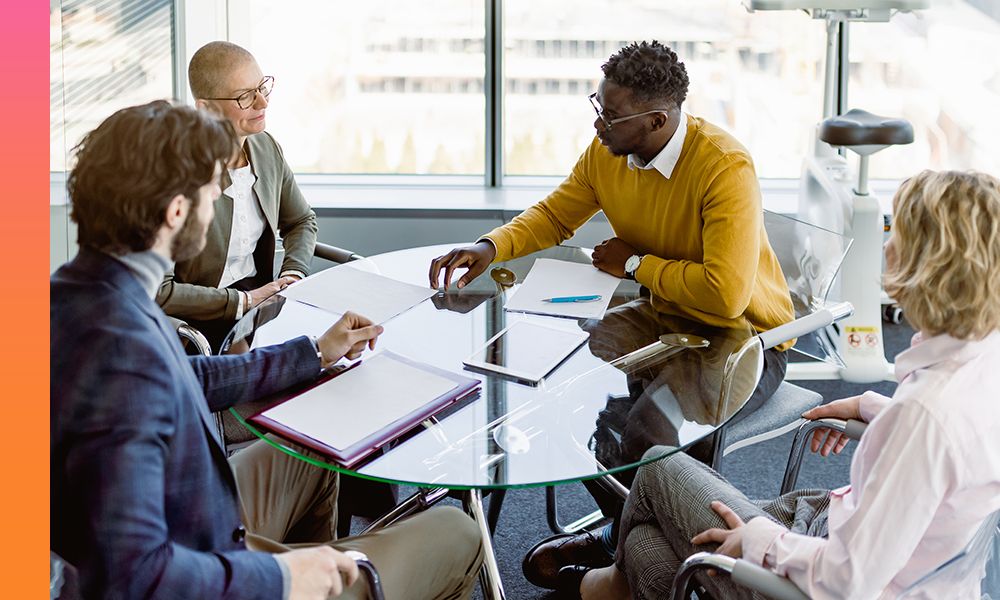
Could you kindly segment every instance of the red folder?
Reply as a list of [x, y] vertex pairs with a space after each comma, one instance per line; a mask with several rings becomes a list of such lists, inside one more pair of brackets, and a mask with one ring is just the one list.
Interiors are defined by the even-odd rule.
[[295, 400], [303, 394], [363, 365], [363, 360], [349, 368], [323, 377], [313, 384], [277, 401], [250, 417], [248, 421], [261, 428], [326, 456], [345, 468], [352, 468], [384, 444], [398, 438], [423, 421], [446, 408], [455, 402], [466, 397], [479, 386], [480, 381], [415, 361], [388, 351], [382, 351], [379, 355], [431, 373], [454, 382], [454, 387], [393, 422], [365, 436], [358, 441], [345, 448], [337, 448], [320, 439], [316, 439], [264, 414], [276, 406]]

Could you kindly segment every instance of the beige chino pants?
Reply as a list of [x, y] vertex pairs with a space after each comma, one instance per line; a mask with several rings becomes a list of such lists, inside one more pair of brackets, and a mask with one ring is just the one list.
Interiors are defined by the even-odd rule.
[[[335, 541], [338, 474], [291, 456], [259, 440], [230, 458], [241, 500], [244, 525], [248, 528], [246, 546], [252, 550], [280, 553], [294, 548], [326, 543], [338, 550], [357, 550], [367, 555], [379, 573], [386, 600], [465, 599], [471, 595], [483, 557], [482, 542], [478, 527], [467, 515], [453, 507], [439, 507], [422, 512], [376, 532]], [[348, 600], [368, 598], [367, 583], [362, 577], [337, 598]]]

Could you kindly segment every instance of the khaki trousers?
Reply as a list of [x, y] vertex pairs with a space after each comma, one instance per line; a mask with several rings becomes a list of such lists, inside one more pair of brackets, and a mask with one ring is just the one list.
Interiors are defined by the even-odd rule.
[[[453, 507], [432, 508], [376, 532], [335, 541], [338, 474], [291, 456], [259, 440], [230, 458], [241, 500], [243, 521], [248, 531], [246, 541], [248, 549], [277, 553], [300, 547], [326, 543], [338, 550], [356, 550], [366, 554], [379, 573], [386, 599], [464, 599], [471, 595], [483, 557], [482, 542], [478, 527], [467, 515]], [[368, 598], [367, 581], [362, 577], [337, 598], [348, 600]]]

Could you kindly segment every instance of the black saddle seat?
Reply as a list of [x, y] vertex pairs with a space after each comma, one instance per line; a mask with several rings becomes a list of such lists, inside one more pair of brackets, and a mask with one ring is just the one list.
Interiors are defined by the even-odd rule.
[[912, 125], [907, 120], [879, 116], [859, 109], [853, 109], [841, 115], [829, 118], [821, 123], [819, 137], [822, 141], [834, 146], [891, 145], [911, 144], [914, 138]]

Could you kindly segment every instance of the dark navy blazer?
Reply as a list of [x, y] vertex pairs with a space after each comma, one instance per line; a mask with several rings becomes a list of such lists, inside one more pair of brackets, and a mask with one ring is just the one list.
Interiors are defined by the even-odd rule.
[[209, 411], [256, 399], [316, 376], [321, 368], [312, 342], [304, 336], [282, 345], [227, 357], [187, 357], [163, 313], [124, 264], [105, 254], [82, 248], [78, 256], [51, 277], [50, 490], [51, 548], [79, 569], [82, 589], [86, 598], [282, 598], [281, 570], [271, 555], [245, 550], [235, 481]]

